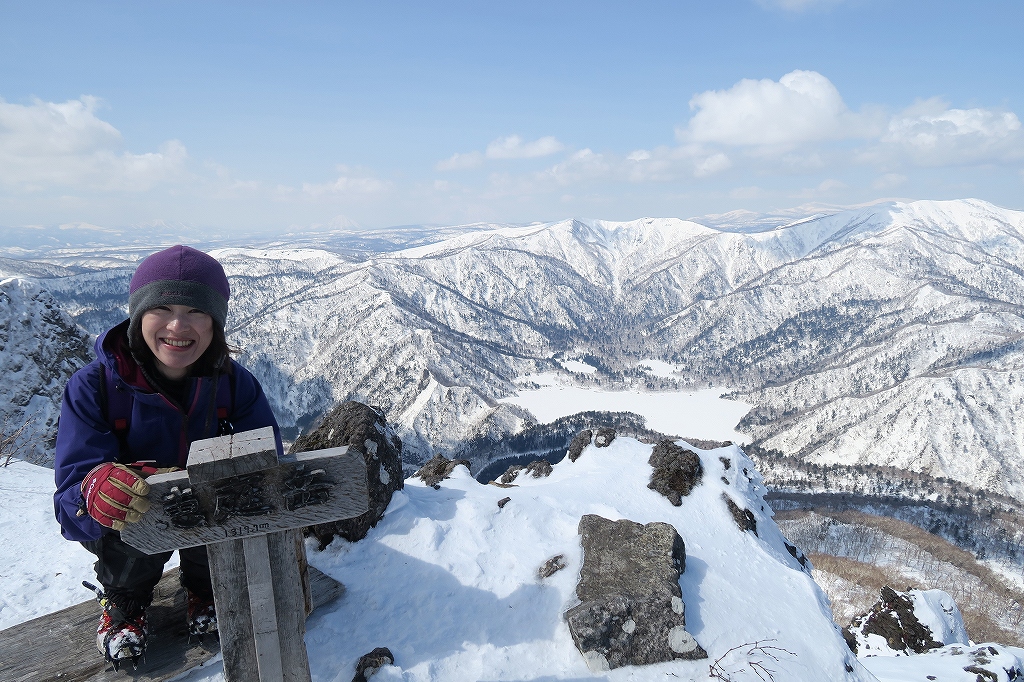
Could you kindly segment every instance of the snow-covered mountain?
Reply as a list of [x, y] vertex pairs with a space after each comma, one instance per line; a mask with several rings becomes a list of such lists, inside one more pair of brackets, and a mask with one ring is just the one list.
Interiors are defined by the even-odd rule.
[[[4, 427], [0, 439], [6, 440], [6, 454], [16, 454], [23, 459], [36, 462], [52, 461], [52, 443], [63, 388], [71, 374], [88, 362], [90, 352], [86, 335], [61, 308], [49, 293], [33, 281], [14, 277], [0, 278], [0, 407], [0, 426]], [[22, 424], [26, 425], [19, 438], [13, 438]]]
[[[483, 225], [437, 230], [394, 230], [376, 240], [360, 234], [306, 241], [302, 248], [276, 242], [263, 248], [226, 248], [214, 252], [229, 272], [234, 293], [229, 337], [244, 348], [242, 360], [262, 377], [283, 425], [303, 428], [337, 399], [352, 398], [381, 406], [401, 431], [411, 466], [438, 451], [473, 458], [464, 445], [476, 438], [516, 432], [531, 420], [529, 413], [497, 401], [516, 392], [515, 379], [540, 371], [566, 373], [559, 361], [585, 358], [600, 371], [576, 379], [604, 386], [662, 388], [717, 386], [755, 406], [741, 426], [758, 444], [821, 463], [875, 463], [944, 476], [1010, 495], [1024, 493], [1024, 385], [1019, 378], [1024, 359], [1024, 214], [972, 200], [944, 202], [889, 203], [781, 223], [737, 214], [708, 220], [646, 219], [622, 223], [574, 220], [518, 227]], [[123, 316], [127, 280], [139, 251], [65, 251], [37, 259], [79, 270], [42, 281], [92, 334]], [[641, 360], [665, 360], [679, 369], [672, 378], [657, 377], [638, 366]]]

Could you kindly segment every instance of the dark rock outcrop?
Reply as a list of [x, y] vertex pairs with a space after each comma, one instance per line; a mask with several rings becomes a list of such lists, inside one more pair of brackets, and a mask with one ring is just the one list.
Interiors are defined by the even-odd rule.
[[616, 436], [616, 432], [614, 428], [603, 427], [598, 429], [594, 437], [594, 443], [596, 447], [608, 447], [615, 438]]
[[664, 495], [675, 506], [681, 506], [681, 498], [688, 495], [700, 482], [704, 471], [698, 455], [690, 450], [686, 450], [669, 439], [661, 441], [655, 446], [649, 459], [649, 463], [654, 469], [648, 487]]
[[584, 515], [578, 528], [582, 538], [584, 558], [576, 593], [581, 602], [569, 610], [565, 617], [575, 643], [594, 672], [628, 665], [644, 665], [679, 659], [705, 659], [707, 654], [685, 629], [685, 614], [678, 578], [685, 569], [685, 549], [683, 541], [671, 525], [664, 523], [639, 524], [629, 520], [613, 521], [594, 515]]
[[511, 485], [518, 475], [525, 467], [524, 465], [512, 465], [503, 473], [499, 480], [500, 483], [504, 485]]
[[553, 470], [551, 463], [545, 460], [538, 460], [528, 464], [525, 471], [535, 478], [541, 478], [549, 476]]
[[513, 465], [508, 468], [500, 478], [499, 482], [504, 485], [512, 484], [520, 474], [524, 471], [530, 474], [535, 478], [540, 478], [549, 476], [553, 470], [550, 462], [543, 460], [536, 460], [527, 465]]
[[723, 493], [722, 498], [725, 502], [738, 528], [744, 532], [751, 531], [757, 536], [757, 528], [756, 519], [750, 510], [739, 507], [727, 494]]
[[581, 456], [582, 452], [587, 446], [591, 444], [593, 437], [593, 433], [589, 428], [580, 432], [574, 437], [570, 443], [567, 454], [570, 461], [575, 462]]
[[866, 615], [854, 619], [851, 628], [864, 634], [875, 634], [885, 639], [889, 648], [895, 651], [920, 653], [943, 646], [940, 642], [934, 640], [932, 630], [920, 622], [914, 611], [914, 602], [909, 596], [901, 595], [887, 585], [881, 588], [881, 597]]
[[784, 544], [787, 550], [798, 562], [801, 566], [806, 569], [808, 565], [808, 560], [804, 553], [794, 545], [784, 541]]
[[323, 548], [337, 535], [353, 542], [360, 540], [382, 517], [391, 499], [393, 492], [404, 487], [402, 463], [402, 443], [379, 410], [354, 401], [347, 401], [338, 405], [328, 413], [314, 430], [299, 437], [290, 449], [292, 453], [346, 446], [351, 450], [361, 453], [366, 464], [370, 508], [364, 514], [351, 519], [313, 526], [311, 530]]
[[410, 478], [419, 478], [423, 480], [425, 484], [436, 489], [440, 487], [440, 482], [448, 478], [454, 469], [460, 465], [470, 469], [470, 461], [463, 459], [451, 460], [441, 455], [435, 455], [432, 459], [427, 462], [416, 472]]
[[356, 674], [351, 682], [365, 682], [371, 678], [382, 666], [394, 664], [394, 657], [391, 651], [386, 647], [378, 647], [369, 653], [360, 657], [356, 665]]
[[538, 570], [538, 578], [543, 579], [547, 578], [566, 567], [566, 562], [563, 554], [558, 554], [544, 562]]

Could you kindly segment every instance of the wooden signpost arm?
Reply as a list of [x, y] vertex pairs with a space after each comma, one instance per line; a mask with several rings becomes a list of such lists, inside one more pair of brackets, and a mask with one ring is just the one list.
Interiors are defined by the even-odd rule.
[[358, 516], [369, 508], [365, 466], [361, 455], [341, 447], [278, 458], [272, 428], [266, 428], [193, 443], [186, 471], [149, 477], [151, 508], [138, 523], [130, 524], [120, 533], [123, 540], [149, 554], [203, 544], [207, 545], [224, 665], [226, 682], [311, 682], [304, 639], [307, 604], [303, 582], [304, 548], [298, 528]]

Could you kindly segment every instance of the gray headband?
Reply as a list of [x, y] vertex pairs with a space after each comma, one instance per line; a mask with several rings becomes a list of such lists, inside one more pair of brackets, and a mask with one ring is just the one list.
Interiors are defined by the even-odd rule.
[[135, 332], [140, 331], [142, 314], [148, 310], [163, 305], [182, 305], [197, 309], [209, 314], [221, 329], [225, 329], [228, 303], [222, 295], [211, 287], [201, 283], [187, 280], [159, 280], [148, 283], [129, 295], [129, 312], [130, 322], [128, 334], [130, 340]]

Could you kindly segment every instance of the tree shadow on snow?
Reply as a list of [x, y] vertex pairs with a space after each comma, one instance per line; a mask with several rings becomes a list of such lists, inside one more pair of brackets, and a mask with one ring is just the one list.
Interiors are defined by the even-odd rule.
[[562, 601], [558, 589], [538, 582], [521, 583], [510, 595], [500, 598], [492, 592], [463, 584], [444, 567], [428, 563], [375, 542], [367, 562], [359, 568], [360, 574], [346, 577], [344, 568], [334, 571], [333, 577], [345, 583], [348, 590], [332, 609], [315, 613], [307, 622], [307, 646], [314, 673], [328, 679], [342, 666], [354, 666], [357, 659], [377, 647], [388, 647], [395, 656], [395, 664], [407, 669], [425, 661], [438, 660], [463, 650], [467, 644], [503, 647], [552, 638], [561, 620]]

